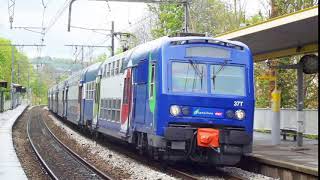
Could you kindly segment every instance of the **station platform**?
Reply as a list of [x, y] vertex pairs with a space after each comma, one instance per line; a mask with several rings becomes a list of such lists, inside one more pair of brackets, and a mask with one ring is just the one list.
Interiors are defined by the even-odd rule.
[[304, 173], [309, 175], [318, 176], [318, 140], [303, 138], [303, 147], [297, 147], [297, 142], [293, 141], [293, 137], [287, 137], [287, 140], [281, 140], [281, 144], [277, 145], [271, 145], [271, 134], [266, 133], [254, 132], [253, 152], [250, 154], [248, 156], [262, 163], [286, 169]]
[[13, 145], [12, 134], [12, 127], [15, 121], [17, 120], [27, 107], [27, 106], [28, 105], [24, 104], [19, 106], [13, 110], [9, 110], [0, 114], [0, 169], [0, 179], [18, 179], [20, 180], [27, 179], [27, 177], [23, 169], [17, 156]]

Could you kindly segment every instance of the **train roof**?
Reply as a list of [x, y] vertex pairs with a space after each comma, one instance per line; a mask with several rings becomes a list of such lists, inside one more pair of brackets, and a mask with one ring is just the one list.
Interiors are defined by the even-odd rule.
[[[108, 58], [103, 62], [96, 63], [80, 71], [74, 75], [70, 76], [65, 82], [72, 81], [76, 76], [80, 74], [82, 83], [93, 81], [99, 73], [104, 65], [114, 60], [123, 59], [123, 62], [121, 67], [121, 71], [125, 69], [130, 67], [137, 66], [140, 61], [144, 59], [154, 58], [155, 59], [159, 59], [156, 57], [161, 54], [160, 50], [164, 47], [171, 45], [182, 45], [190, 43], [207, 43], [234, 48], [232, 47], [239, 47], [243, 49], [249, 49], [248, 46], [243, 43], [237, 41], [223, 40], [218, 38], [197, 36], [175, 37], [170, 37], [166, 36], [140, 45], [134, 48], [112, 57]], [[52, 87], [52, 90], [60, 87], [60, 84]]]
[[[139, 45], [136, 47], [122, 53], [106, 59], [102, 64], [101, 67], [105, 67], [103, 66], [111, 61], [112, 61], [120, 59], [123, 59], [121, 70], [138, 65], [138, 64], [141, 60], [150, 58], [159, 59], [155, 56], [159, 56], [162, 47], [170, 45], [171, 43], [176, 44], [183, 44], [189, 42], [187, 41], [200, 42], [205, 42], [212, 44], [216, 44], [221, 46], [232, 47], [238, 47], [246, 49], [248, 49], [248, 46], [240, 42], [236, 41], [222, 40], [217, 38], [197, 36], [177, 37], [170, 37], [166, 36], [155, 40]], [[151, 51], [151, 56], [150, 54]]]
[[96, 79], [96, 75], [97, 76], [100, 69], [100, 67], [102, 63], [101, 62], [97, 62], [99, 63], [96, 63], [87, 67], [84, 71], [81, 78], [81, 82], [84, 83], [92, 81]]
[[[179, 37], [169, 37], [165, 36], [165, 37], [160, 38], [138, 46], [133, 49], [131, 53], [124, 54], [128, 57], [126, 58], [126, 67], [130, 67], [135, 66], [143, 59], [153, 58], [149, 56], [158, 56], [160, 51], [162, 47], [168, 46], [172, 44], [175, 45], [182, 45], [190, 43], [205, 43], [214, 44], [227, 47], [234, 48], [234, 47], [244, 49], [249, 49], [248, 46], [243, 43], [236, 41], [224, 40], [216, 38], [208, 37], [197, 36]], [[151, 55], [149, 54], [151, 51]]]

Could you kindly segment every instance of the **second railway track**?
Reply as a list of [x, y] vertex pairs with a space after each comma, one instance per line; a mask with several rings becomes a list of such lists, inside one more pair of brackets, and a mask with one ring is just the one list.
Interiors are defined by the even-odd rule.
[[29, 140], [38, 158], [52, 179], [114, 179], [100, 171], [77, 155], [73, 151], [69, 149], [51, 133], [44, 121], [42, 119], [42, 114], [40, 109], [34, 108], [32, 113], [29, 113], [29, 116], [27, 128], [27, 132]]

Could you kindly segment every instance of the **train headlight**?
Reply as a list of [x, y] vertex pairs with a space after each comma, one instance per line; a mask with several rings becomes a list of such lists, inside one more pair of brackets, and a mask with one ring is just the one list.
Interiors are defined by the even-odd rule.
[[232, 110], [228, 110], [226, 113], [227, 118], [232, 119], [235, 117], [235, 112]]
[[245, 112], [242, 110], [237, 110], [235, 113], [235, 115], [236, 119], [241, 120], [243, 120], [245, 117]]
[[190, 114], [190, 108], [188, 107], [183, 107], [182, 106], [181, 111], [184, 116], [189, 116]]
[[170, 108], [170, 111], [171, 115], [176, 116], [178, 116], [181, 112], [181, 111], [180, 107], [176, 105], [172, 105]]

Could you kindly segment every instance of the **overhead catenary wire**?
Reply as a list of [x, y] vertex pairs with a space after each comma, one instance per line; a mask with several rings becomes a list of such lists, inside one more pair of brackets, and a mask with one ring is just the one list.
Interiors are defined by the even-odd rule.
[[49, 21], [48, 25], [45, 31], [46, 34], [55, 24], [62, 15], [64, 12], [68, 7], [71, 1], [72, 0], [66, 0], [62, 7], [62, 8], [59, 9], [56, 14], [51, 20], [52, 21]]

